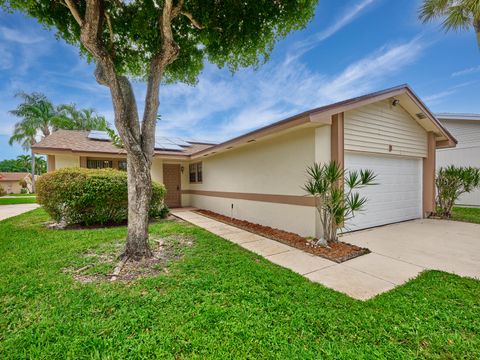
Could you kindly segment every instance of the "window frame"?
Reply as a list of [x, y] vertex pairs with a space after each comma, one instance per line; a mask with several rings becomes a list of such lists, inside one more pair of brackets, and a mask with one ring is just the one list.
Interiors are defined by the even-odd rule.
[[[113, 160], [105, 159], [99, 159], [91, 158], [87, 158], [87, 161], [86, 168], [91, 169], [113, 169]], [[89, 164], [91, 163], [100, 164], [101, 162], [102, 166], [100, 167], [96, 166], [94, 167], [90, 167]], [[105, 164], [107, 161], [109, 166], [105, 166]]]
[[189, 164], [189, 183], [194, 184], [201, 184], [203, 181], [203, 166], [202, 162], [195, 162], [197, 163], [193, 163]]

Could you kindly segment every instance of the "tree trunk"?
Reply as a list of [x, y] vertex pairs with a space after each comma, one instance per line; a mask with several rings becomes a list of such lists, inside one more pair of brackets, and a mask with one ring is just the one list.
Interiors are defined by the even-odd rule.
[[31, 167], [32, 183], [31, 181], [32, 187], [32, 193], [35, 193], [35, 155], [32, 148], [31, 150]]
[[139, 157], [129, 153], [127, 156], [128, 180], [128, 231], [126, 247], [123, 257], [135, 259], [139, 259], [143, 257], [151, 257], [152, 253], [148, 244], [148, 234], [149, 212], [151, 196], [151, 185], [150, 162], [144, 157]]

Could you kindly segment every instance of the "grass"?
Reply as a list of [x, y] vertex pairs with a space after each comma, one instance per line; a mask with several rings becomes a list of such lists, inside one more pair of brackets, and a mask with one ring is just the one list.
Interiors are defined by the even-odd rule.
[[28, 193], [30, 194], [7, 194], [3, 196], [14, 197], [34, 197], [37, 195], [33, 193]]
[[306, 279], [199, 228], [179, 222], [165, 221], [151, 225], [150, 230], [156, 237], [178, 234], [195, 237], [195, 245], [186, 249], [181, 261], [169, 263], [168, 272], [129, 284], [121, 283], [81, 284], [74, 281], [63, 269], [77, 265], [83, 254], [113, 245], [127, 233], [124, 227], [90, 230], [47, 230], [42, 224], [49, 219], [41, 208], [0, 223], [0, 353], [0, 357], [53, 359], [76, 358], [153, 358], [172, 359], [195, 358], [249, 358], [310, 359], [314, 358], [357, 359], [389, 358], [476, 359], [480, 358], [480, 282], [437, 271], [429, 271], [403, 286], [366, 302], [357, 301]]
[[23, 198], [19, 197], [5, 198], [0, 197], [0, 205], [4, 205], [21, 204], [27, 204], [36, 203], [36, 198], [34, 197], [27, 197]]
[[460, 207], [454, 207], [452, 216], [452, 220], [471, 222], [480, 224], [480, 208]]

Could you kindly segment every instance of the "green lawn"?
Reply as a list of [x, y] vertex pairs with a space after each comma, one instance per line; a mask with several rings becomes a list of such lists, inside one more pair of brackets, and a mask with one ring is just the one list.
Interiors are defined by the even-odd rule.
[[456, 207], [453, 210], [452, 219], [454, 220], [461, 221], [465, 221], [475, 223], [479, 223], [480, 225], [480, 208], [457, 207]]
[[24, 197], [26, 198], [16, 197], [8, 198], [0, 197], [0, 205], [4, 205], [21, 204], [25, 204], [36, 203], [36, 198], [34, 197]]
[[79, 263], [82, 254], [98, 250], [124, 237], [127, 230], [122, 227], [92, 230], [47, 230], [43, 224], [48, 218], [42, 209], [0, 222], [0, 358], [110, 358], [152, 358], [171, 359], [194, 358], [256, 358], [301, 359], [322, 358], [367, 359], [430, 358], [439, 359], [462, 358], [478, 359], [480, 355], [480, 282], [440, 272], [430, 271], [401, 287], [367, 302], [360, 302], [307, 280], [262, 258], [203, 230], [183, 223], [166, 221], [151, 225], [150, 232], [159, 236], [183, 234], [196, 238], [195, 245], [186, 249], [183, 259], [170, 265], [167, 272], [153, 278], [139, 280], [132, 284], [119, 283], [85, 284], [76, 283], [63, 269]]
[[35, 194], [7, 194], [3, 196], [12, 197], [34, 197], [37, 195]]

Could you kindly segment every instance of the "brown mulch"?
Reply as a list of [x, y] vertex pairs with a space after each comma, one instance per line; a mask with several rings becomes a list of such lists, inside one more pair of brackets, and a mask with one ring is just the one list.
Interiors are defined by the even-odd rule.
[[239, 228], [280, 242], [304, 251], [327, 259], [339, 263], [349, 260], [362, 255], [370, 253], [369, 249], [363, 248], [344, 242], [339, 241], [329, 243], [328, 247], [314, 244], [315, 239], [308, 239], [294, 233], [253, 223], [243, 220], [232, 218], [207, 210], [200, 209], [195, 211], [200, 214], [216, 220]]

